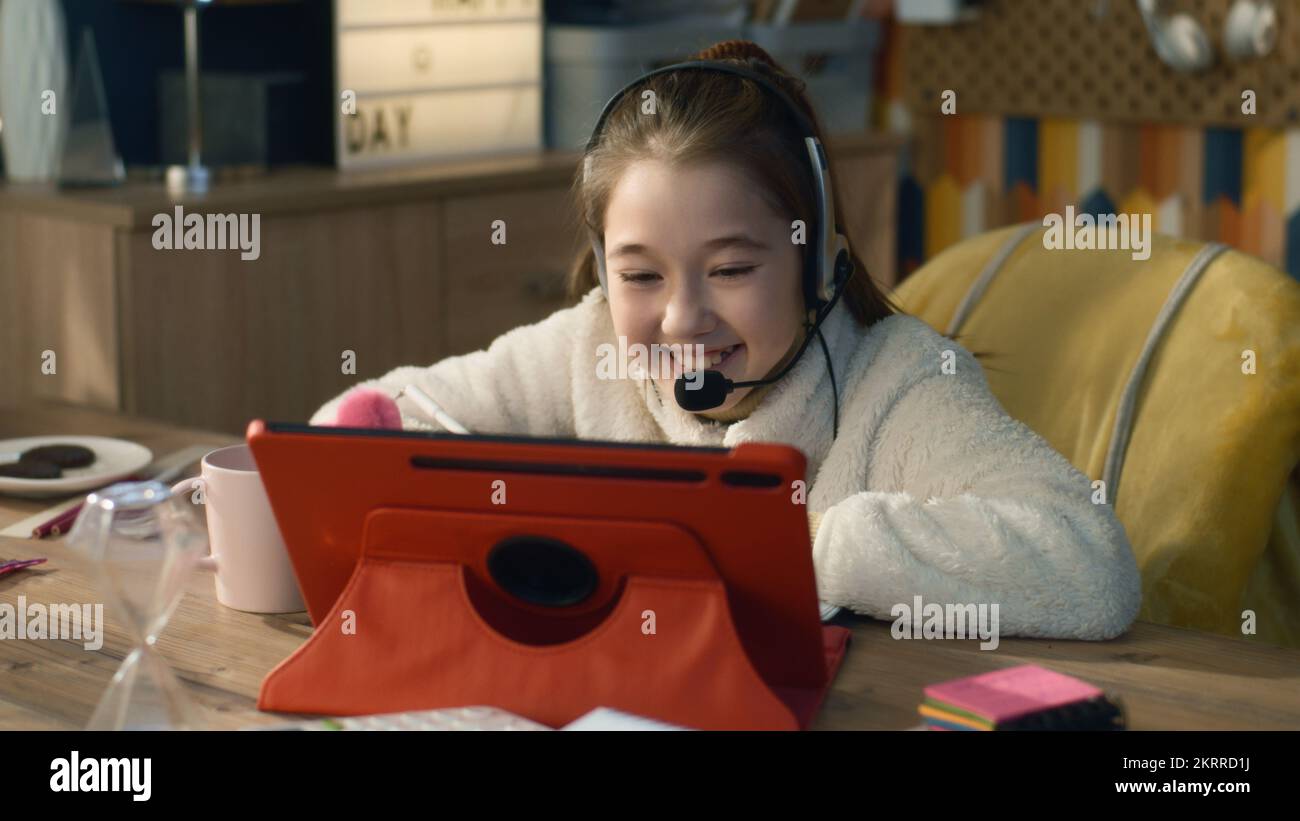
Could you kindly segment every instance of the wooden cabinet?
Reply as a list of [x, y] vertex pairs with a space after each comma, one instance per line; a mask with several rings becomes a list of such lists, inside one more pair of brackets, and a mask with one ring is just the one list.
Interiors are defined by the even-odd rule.
[[123, 408], [132, 413], [221, 430], [240, 431], [250, 418], [301, 420], [327, 399], [363, 378], [380, 374], [400, 364], [436, 361], [443, 353], [438, 327], [444, 314], [438, 203], [424, 202], [300, 214], [263, 215], [259, 259], [244, 262], [229, 251], [154, 251], [149, 230], [126, 233], [121, 279], [130, 292], [121, 307]]
[[[452, 308], [445, 314], [442, 326], [445, 353], [453, 356], [487, 347], [498, 336], [514, 327], [538, 321], [564, 306], [566, 276], [583, 241], [568, 187], [547, 187], [488, 195], [449, 198], [442, 203], [443, 248], [442, 268], [451, 273], [444, 282], [445, 303]], [[494, 225], [498, 220], [504, 228], [505, 244], [493, 244]]]
[[[566, 305], [565, 278], [584, 242], [570, 194], [577, 155], [545, 153], [392, 171], [340, 172], [321, 169], [280, 172], [258, 180], [216, 186], [203, 200], [179, 202], [186, 213], [255, 213], [260, 215], [260, 256], [242, 261], [238, 250], [161, 250], [153, 248], [153, 217], [176, 208], [159, 186], [133, 183], [111, 191], [63, 192], [44, 186], [0, 186], [0, 406], [39, 397], [120, 410], [186, 425], [241, 434], [249, 419], [303, 420], [326, 400], [361, 380], [381, 375], [397, 365], [424, 364], [485, 347], [506, 330], [542, 319]], [[893, 283], [897, 141], [864, 133], [836, 140], [830, 146], [850, 237], [878, 281]], [[41, 373], [43, 351], [56, 352], [56, 373]], [[504, 225], [505, 244], [493, 243], [494, 221]], [[355, 373], [344, 368], [348, 356], [355, 356]]]
[[114, 228], [99, 222], [60, 218], [49, 214], [0, 208], [0, 406], [28, 398], [70, 402], [108, 408], [119, 408], [122, 394], [118, 378], [117, 314], [118, 296], [114, 277], [116, 249]]

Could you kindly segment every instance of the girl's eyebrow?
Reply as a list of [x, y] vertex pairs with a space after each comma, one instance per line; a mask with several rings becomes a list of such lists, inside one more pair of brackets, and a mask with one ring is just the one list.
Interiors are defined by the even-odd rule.
[[[703, 246], [710, 251], [728, 247], [739, 247], [762, 251], [769, 250], [769, 246], [757, 239], [744, 234], [733, 234], [719, 237], [706, 241]], [[624, 254], [647, 254], [651, 253], [646, 245], [639, 243], [622, 243], [614, 248], [608, 255], [609, 259]]]

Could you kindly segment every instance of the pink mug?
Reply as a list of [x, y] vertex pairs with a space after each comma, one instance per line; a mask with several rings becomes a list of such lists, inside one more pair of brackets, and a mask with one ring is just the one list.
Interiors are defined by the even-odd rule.
[[305, 607], [294, 571], [251, 452], [246, 443], [212, 451], [202, 458], [200, 476], [180, 481], [171, 490], [177, 494], [189, 492], [194, 503], [204, 503], [211, 555], [200, 560], [201, 567], [215, 571], [216, 594], [219, 603], [237, 610], [255, 613], [281, 613], [303, 611]]

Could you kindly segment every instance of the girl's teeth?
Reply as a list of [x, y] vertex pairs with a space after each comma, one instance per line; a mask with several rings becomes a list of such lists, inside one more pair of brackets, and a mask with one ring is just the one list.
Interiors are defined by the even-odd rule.
[[721, 363], [723, 359], [733, 351], [736, 346], [732, 346], [710, 356], [710, 366], [715, 366]]
[[720, 364], [727, 355], [734, 351], [737, 345], [734, 345], [713, 354], [706, 354], [700, 357], [696, 357], [695, 361], [707, 368], [715, 367]]

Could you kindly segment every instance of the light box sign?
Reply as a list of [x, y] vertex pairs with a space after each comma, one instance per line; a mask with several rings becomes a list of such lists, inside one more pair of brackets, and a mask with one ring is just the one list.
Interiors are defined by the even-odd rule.
[[535, 89], [483, 89], [431, 92], [415, 95], [401, 95], [357, 98], [357, 115], [343, 118], [341, 166], [380, 165], [393, 160], [479, 154], [489, 152], [521, 151], [538, 147], [540, 138], [541, 98], [539, 90]]
[[336, 155], [340, 168], [381, 167], [464, 156], [537, 150], [542, 146], [542, 33], [541, 0], [479, 0], [338, 0], [335, 7], [337, 100]]

